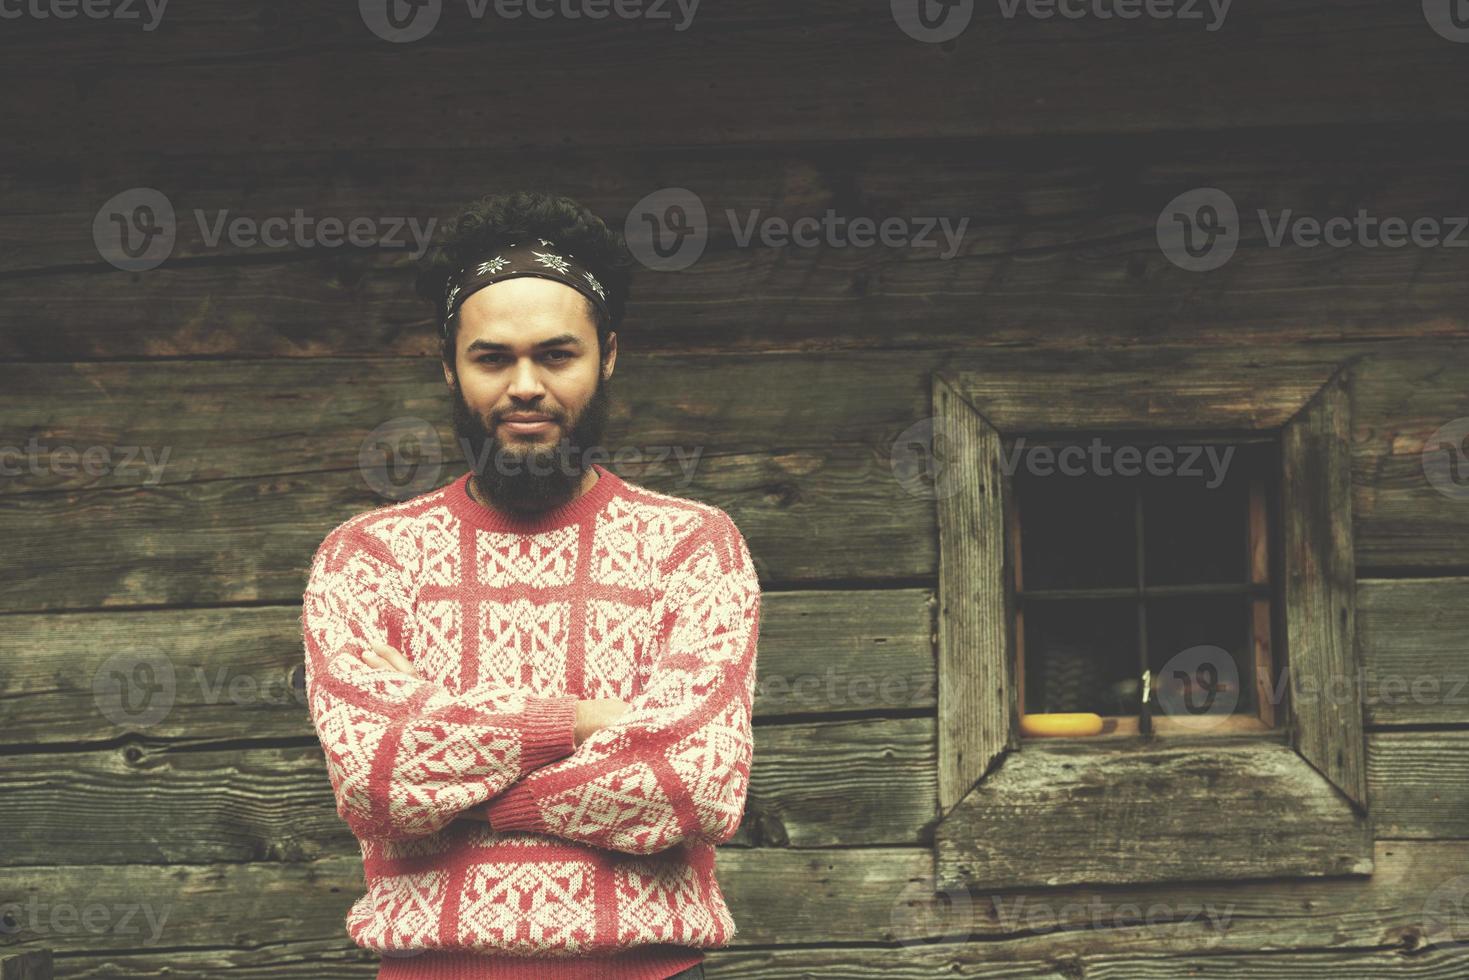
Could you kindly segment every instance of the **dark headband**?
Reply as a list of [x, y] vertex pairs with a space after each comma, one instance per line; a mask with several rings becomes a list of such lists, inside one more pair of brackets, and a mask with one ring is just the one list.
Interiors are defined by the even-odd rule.
[[533, 276], [561, 282], [576, 289], [589, 299], [605, 317], [611, 318], [604, 287], [570, 252], [559, 253], [553, 241], [538, 238], [523, 245], [512, 242], [487, 254], [484, 259], [451, 275], [446, 286], [443, 317], [440, 324], [441, 337], [448, 338], [451, 319], [469, 295], [491, 284], [514, 277]]

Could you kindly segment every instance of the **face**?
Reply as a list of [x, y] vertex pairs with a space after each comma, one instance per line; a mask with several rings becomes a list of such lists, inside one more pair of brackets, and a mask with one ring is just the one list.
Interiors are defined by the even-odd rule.
[[605, 360], [599, 360], [595, 322], [581, 293], [564, 284], [536, 277], [518, 277], [497, 282], [470, 295], [460, 307], [454, 370], [444, 369], [454, 402], [454, 428], [475, 475], [475, 487], [494, 507], [528, 514], [564, 503], [578, 495], [591, 464], [582, 455], [599, 445], [607, 414], [610, 381], [616, 357], [616, 335], [609, 333]]

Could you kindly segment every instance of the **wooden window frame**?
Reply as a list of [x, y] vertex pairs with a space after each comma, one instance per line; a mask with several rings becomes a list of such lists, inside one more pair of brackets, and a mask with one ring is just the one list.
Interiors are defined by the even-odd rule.
[[[937, 500], [940, 560], [938, 618], [938, 784], [940, 811], [934, 834], [935, 877], [940, 887], [990, 888], [1372, 874], [1373, 834], [1367, 809], [1365, 738], [1354, 617], [1355, 589], [1350, 476], [1350, 365], [1307, 352], [1276, 352], [1256, 360], [1249, 351], [1150, 348], [1146, 350], [969, 355], [948, 360], [932, 377], [936, 455], [947, 472]], [[1013, 490], [1001, 464], [1002, 439], [1032, 431], [1082, 432], [1102, 429], [1147, 431], [1258, 430], [1280, 434], [1282, 672], [1289, 675], [1276, 729], [1267, 732], [1098, 739], [1021, 739], [1019, 735], [1009, 540]]]

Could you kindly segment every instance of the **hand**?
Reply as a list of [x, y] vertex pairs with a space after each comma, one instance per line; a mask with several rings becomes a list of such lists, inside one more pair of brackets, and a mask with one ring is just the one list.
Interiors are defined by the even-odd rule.
[[394, 648], [386, 644], [373, 642], [370, 649], [363, 650], [361, 654], [363, 662], [373, 668], [390, 670], [405, 674], [417, 680], [420, 676], [410, 661]]
[[614, 698], [604, 698], [578, 701], [576, 708], [574, 732], [574, 744], [579, 745], [587, 738], [609, 725], [631, 706], [627, 702]]

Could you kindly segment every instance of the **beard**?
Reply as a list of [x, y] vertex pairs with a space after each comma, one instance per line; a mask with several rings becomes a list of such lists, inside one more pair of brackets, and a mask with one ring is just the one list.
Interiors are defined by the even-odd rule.
[[452, 389], [453, 423], [456, 435], [474, 474], [472, 479], [483, 498], [498, 509], [521, 515], [533, 515], [568, 502], [575, 496], [591, 463], [583, 458], [589, 449], [599, 449], [609, 410], [611, 380], [602, 380], [599, 371], [598, 383], [590, 400], [568, 428], [564, 414], [545, 411], [562, 436], [551, 445], [512, 437], [508, 443], [498, 438], [499, 423], [490, 428], [466, 404], [456, 376]]

